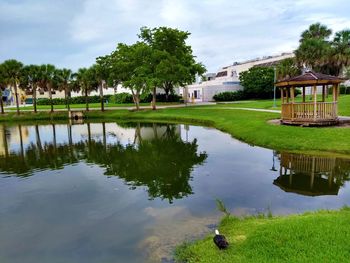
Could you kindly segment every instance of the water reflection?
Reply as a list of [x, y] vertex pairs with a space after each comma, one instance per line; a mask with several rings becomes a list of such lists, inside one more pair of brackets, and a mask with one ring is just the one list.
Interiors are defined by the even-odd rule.
[[[82, 139], [73, 142], [72, 124], [66, 125], [68, 140], [57, 142], [56, 125], [46, 126], [45, 133], [50, 132], [49, 127], [51, 126], [51, 139], [42, 143], [42, 135], [38, 125], [31, 127], [12, 127], [1, 126], [3, 143], [0, 147], [0, 172], [16, 176], [26, 177], [31, 176], [36, 170], [55, 169], [60, 169], [67, 165], [83, 161], [104, 167], [106, 176], [117, 176], [122, 179], [133, 189], [137, 187], [146, 186], [150, 199], [156, 198], [167, 199], [170, 203], [175, 199], [179, 199], [194, 193], [189, 183], [191, 179], [191, 172], [194, 166], [202, 164], [208, 156], [205, 152], [198, 152], [198, 147], [196, 139], [190, 142], [182, 141], [180, 125], [164, 125], [152, 124], [148, 125], [132, 124], [114, 125], [114, 129], [109, 130], [107, 135], [106, 123], [98, 124], [91, 124], [79, 125], [80, 131], [84, 126], [86, 131], [80, 133]], [[29, 144], [25, 146], [23, 140], [23, 132], [28, 137], [30, 132], [35, 133], [35, 140], [31, 140]], [[17, 148], [10, 150], [8, 145], [19, 144]], [[127, 137], [127, 142], [122, 143], [123, 137]], [[107, 140], [116, 139], [107, 144]], [[131, 129], [135, 133], [131, 137]], [[17, 136], [18, 140], [13, 141]]]
[[339, 190], [350, 178], [350, 160], [336, 157], [315, 156], [298, 154], [284, 153], [280, 153], [280, 176], [272, 182], [286, 192], [291, 192], [308, 196], [333, 195], [338, 195]]

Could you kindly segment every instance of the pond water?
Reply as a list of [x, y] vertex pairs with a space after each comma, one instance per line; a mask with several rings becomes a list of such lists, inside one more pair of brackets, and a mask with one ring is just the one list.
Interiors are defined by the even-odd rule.
[[221, 199], [232, 213], [239, 215], [263, 213], [286, 214], [318, 209], [337, 208], [350, 204], [350, 159], [327, 156], [298, 155], [251, 146], [234, 139], [229, 135], [214, 129], [196, 126], [165, 124], [145, 124], [85, 123], [86, 124], [8, 125], [0, 125], [0, 263], [75, 262], [166, 262], [171, 260], [171, 252], [176, 244], [204, 235], [213, 230], [221, 215], [216, 208], [215, 198]]

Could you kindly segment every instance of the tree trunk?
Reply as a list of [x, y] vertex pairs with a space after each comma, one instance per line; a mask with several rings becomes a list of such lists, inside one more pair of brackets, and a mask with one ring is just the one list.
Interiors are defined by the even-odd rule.
[[156, 89], [154, 86], [153, 90], [152, 99], [152, 110], [156, 110]]
[[18, 116], [20, 114], [19, 109], [19, 104], [18, 95], [17, 84], [15, 80], [14, 84], [15, 92], [16, 103], [17, 113]]
[[37, 88], [36, 84], [34, 84], [32, 89], [33, 93], [33, 101], [34, 113], [37, 113]]
[[0, 100], [1, 114], [2, 114], [6, 113], [4, 112], [3, 99], [2, 89], [0, 87]]
[[70, 111], [70, 107], [69, 96], [68, 91], [68, 87], [66, 84], [65, 89], [65, 96], [66, 104], [68, 112]]
[[85, 99], [86, 107], [86, 111], [89, 111], [88, 96], [88, 92], [86, 88], [85, 90]]
[[104, 104], [103, 91], [103, 87], [104, 83], [102, 81], [99, 86], [100, 93], [101, 107], [101, 111], [104, 111]]
[[139, 94], [137, 91], [135, 95], [134, 91], [132, 91], [133, 100], [136, 107], [137, 112], [139, 109]]
[[47, 86], [49, 94], [50, 103], [51, 111], [50, 109], [51, 113], [54, 111], [53, 108], [52, 93], [51, 84], [48, 84]]

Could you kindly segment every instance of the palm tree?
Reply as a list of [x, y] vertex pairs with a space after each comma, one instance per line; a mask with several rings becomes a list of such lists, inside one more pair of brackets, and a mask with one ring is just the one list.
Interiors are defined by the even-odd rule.
[[64, 90], [65, 95], [65, 99], [67, 107], [67, 110], [70, 111], [70, 93], [71, 83], [73, 78], [73, 74], [71, 70], [69, 69], [63, 68], [65, 69], [57, 69], [55, 74], [57, 81], [58, 89], [60, 90]]
[[26, 89], [32, 93], [33, 103], [34, 112], [37, 113], [37, 90], [41, 80], [41, 77], [40, 66], [36, 65], [28, 65], [23, 68], [22, 79], [22, 88]]
[[335, 72], [336, 75], [340, 75], [345, 69], [345, 67], [350, 66], [350, 30], [342, 30], [344, 31], [337, 32], [332, 43], [332, 57], [331, 59], [332, 63], [336, 69], [337, 72]]
[[302, 32], [300, 42], [304, 42], [306, 40], [310, 39], [314, 39], [327, 40], [330, 36], [332, 34], [332, 30], [328, 28], [326, 26], [319, 23], [315, 23], [315, 24], [310, 25], [308, 29]]
[[12, 60], [7, 60], [3, 62], [2, 67], [3, 73], [6, 80], [14, 89], [16, 102], [17, 114], [19, 114], [19, 106], [18, 91], [18, 87], [22, 72], [23, 64], [17, 60], [11, 59]]
[[296, 62], [294, 58], [288, 58], [279, 62], [276, 68], [277, 78], [279, 80], [296, 76], [299, 74], [300, 74], [300, 70], [297, 66]]
[[76, 80], [79, 85], [80, 89], [84, 92], [86, 107], [86, 111], [89, 111], [89, 106], [88, 97], [89, 93], [93, 90], [96, 90], [96, 88], [98, 85], [98, 84], [95, 77], [94, 70], [93, 68], [80, 68], [76, 74], [75, 73]]
[[109, 59], [110, 61], [110, 57], [109, 56], [106, 56], [102, 57], [98, 57], [96, 60], [97, 64], [93, 65], [94, 69], [95, 67], [96, 80], [97, 80], [99, 84], [99, 88], [101, 103], [101, 111], [104, 111], [104, 105], [103, 88], [107, 88], [107, 81], [109, 78], [110, 64]]
[[6, 113], [4, 112], [3, 97], [3, 91], [5, 90], [7, 82], [6, 84], [6, 81], [5, 76], [3, 71], [3, 67], [1, 63], [0, 65], [0, 102], [1, 114], [2, 114]]
[[54, 88], [55, 82], [54, 84], [55, 78], [55, 66], [54, 66], [50, 64], [40, 65], [41, 82], [40, 83], [41, 88], [48, 91], [49, 95], [51, 110], [52, 113], [54, 111], [53, 106], [52, 96], [52, 92]]

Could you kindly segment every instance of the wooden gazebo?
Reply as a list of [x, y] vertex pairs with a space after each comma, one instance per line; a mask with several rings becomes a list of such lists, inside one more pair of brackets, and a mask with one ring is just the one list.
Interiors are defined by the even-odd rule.
[[[314, 72], [312, 71], [307, 71], [302, 75], [282, 80], [276, 83], [276, 87], [279, 87], [281, 91], [282, 111], [281, 121], [283, 124], [302, 125], [311, 125], [315, 126], [328, 125], [333, 125], [338, 123], [338, 108], [337, 106], [339, 90], [339, 84], [345, 80], [337, 77]], [[302, 102], [295, 102], [295, 88], [302, 88]], [[306, 88], [311, 88], [312, 100], [310, 101], [306, 101]], [[332, 101], [326, 101], [326, 97], [328, 97], [328, 91], [330, 85], [332, 89]], [[317, 93], [318, 87], [322, 87], [322, 96], [321, 100], [318, 100]]]

